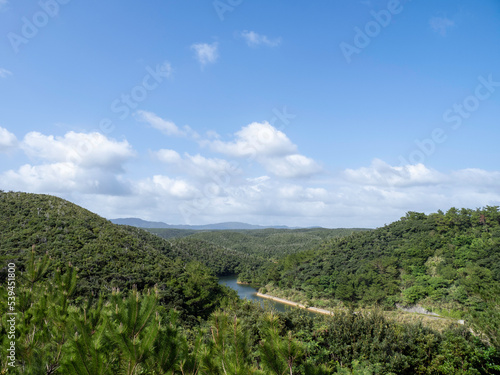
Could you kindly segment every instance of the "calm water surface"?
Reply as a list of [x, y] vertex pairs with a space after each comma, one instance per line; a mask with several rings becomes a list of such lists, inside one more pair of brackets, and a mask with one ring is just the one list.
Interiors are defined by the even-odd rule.
[[299, 309], [307, 315], [313, 317], [318, 315], [320, 313], [313, 311], [300, 309], [300, 308], [263, 298], [256, 295], [258, 290], [248, 285], [237, 284], [237, 276], [220, 276], [219, 279], [219, 284], [223, 284], [235, 290], [240, 298], [258, 302], [265, 308], [270, 307], [280, 312], [285, 312], [291, 309]]
[[237, 284], [237, 276], [223, 276], [219, 278], [219, 283], [226, 285], [231, 288], [235, 290], [240, 298], [245, 299], [252, 301], [258, 301], [264, 306], [268, 305], [278, 311], [283, 312], [287, 311], [287, 309], [294, 308], [288, 305], [267, 299], [261, 298], [256, 295], [257, 291], [258, 290], [248, 285]]

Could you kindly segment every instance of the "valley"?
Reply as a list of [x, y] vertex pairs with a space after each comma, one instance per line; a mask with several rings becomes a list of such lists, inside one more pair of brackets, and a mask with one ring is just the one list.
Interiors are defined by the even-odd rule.
[[[8, 373], [41, 373], [50, 367], [54, 373], [75, 374], [117, 374], [134, 367], [133, 373], [144, 372], [170, 374], [221, 374], [228, 365], [238, 373], [273, 374], [273, 363], [303, 375], [357, 373], [436, 374], [467, 373], [495, 374], [499, 372], [500, 214], [498, 207], [453, 210], [428, 215], [410, 212], [398, 221], [374, 230], [356, 229], [276, 229], [199, 231], [187, 234], [178, 229], [144, 229], [114, 224], [78, 206], [54, 196], [0, 191], [0, 247], [2, 295], [0, 328], [3, 346], [7, 347], [7, 265], [15, 264], [17, 277], [16, 370]], [[442, 316], [438, 317], [405, 312], [397, 308], [419, 305]], [[2, 356], [0, 369], [6, 370], [9, 364]]]

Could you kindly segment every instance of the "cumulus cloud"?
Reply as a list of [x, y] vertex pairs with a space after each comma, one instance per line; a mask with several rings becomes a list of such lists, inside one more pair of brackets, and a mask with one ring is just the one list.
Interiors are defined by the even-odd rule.
[[466, 189], [475, 189], [478, 187], [491, 188], [500, 186], [500, 172], [494, 171], [488, 171], [472, 168], [453, 171], [446, 174], [427, 167], [422, 164], [398, 166], [392, 166], [379, 159], [374, 159], [369, 167], [363, 167], [356, 169], [346, 169], [343, 174], [346, 181], [366, 187], [375, 188], [382, 190], [390, 188], [405, 188], [420, 187], [429, 190], [438, 191], [444, 187], [447, 189], [457, 190], [461, 188]]
[[439, 209], [446, 210], [452, 206], [473, 208], [488, 205], [500, 205], [500, 193], [497, 188], [500, 181], [500, 172], [493, 172], [477, 169], [466, 169], [443, 173], [424, 166], [392, 166], [380, 160], [375, 160], [370, 166], [354, 169], [348, 169], [330, 179], [305, 180], [298, 183], [292, 183], [263, 176], [232, 182], [215, 194], [204, 194], [202, 188], [198, 189], [202, 195], [191, 201], [185, 201], [180, 204], [187, 219], [194, 222], [207, 221], [214, 213], [222, 221], [238, 220], [256, 223], [285, 223], [289, 225], [319, 225], [327, 227], [375, 227], [397, 220], [409, 211], [435, 212]]
[[3, 173], [0, 177], [4, 186], [10, 189], [46, 193], [72, 193], [77, 192], [89, 194], [126, 194], [129, 190], [128, 183], [122, 180], [121, 176], [124, 172], [123, 164], [134, 156], [134, 152], [126, 140], [120, 142], [110, 139], [99, 133], [81, 133], [69, 132], [60, 138], [35, 132], [27, 133], [19, 146], [32, 160], [34, 164], [25, 164], [17, 170], [10, 170]]
[[444, 37], [445, 36], [446, 36], [449, 30], [455, 26], [455, 22], [452, 20], [446, 17], [433, 17], [429, 20], [429, 24], [432, 30], [437, 33]]
[[218, 44], [215, 42], [211, 44], [203, 43], [197, 43], [192, 45], [191, 47], [195, 52], [196, 57], [200, 64], [204, 66], [210, 63], [215, 63], [218, 58]]
[[176, 166], [178, 171], [200, 178], [207, 177], [205, 178], [218, 179], [221, 175], [229, 176], [233, 176], [241, 173], [241, 170], [236, 163], [232, 163], [224, 159], [214, 158], [207, 158], [199, 154], [195, 155], [191, 155], [185, 152], [183, 159], [175, 150], [163, 149], [154, 153], [157, 159], [167, 164]]
[[2, 127], [0, 127], [0, 152], [5, 152], [14, 148], [17, 147], [18, 143], [16, 136], [12, 133], [11, 133], [6, 129]]
[[[210, 172], [223, 171], [233, 166], [228, 161], [198, 155], [180, 154], [173, 150], [160, 150], [155, 154], [159, 159], [163, 158], [167, 168], [178, 166], [178, 174], [155, 174], [150, 177], [129, 182], [129, 194], [118, 198], [116, 194], [101, 195], [93, 193], [97, 189], [94, 185], [103, 181], [74, 164], [58, 163], [38, 167], [26, 166], [16, 173], [20, 176], [20, 183], [27, 183], [45, 191], [64, 185], [65, 191], [75, 190], [87, 194], [82, 199], [88, 208], [109, 217], [134, 216], [173, 223], [190, 223], [195, 224], [228, 221], [241, 221], [260, 224], [284, 224], [292, 226], [359, 227], [376, 227], [397, 220], [409, 211], [435, 212], [439, 209], [446, 210], [451, 207], [476, 207], [500, 204], [500, 172], [477, 169], [464, 169], [443, 173], [423, 165], [413, 166], [393, 166], [376, 159], [371, 165], [355, 169], [348, 169], [332, 176], [324, 175], [315, 179], [291, 180], [264, 175], [244, 178], [228, 174], [229, 178], [212, 179]], [[13, 179], [12, 172], [6, 176]], [[5, 181], [5, 173], [0, 180]]]
[[12, 190], [17, 190], [33, 192], [54, 194], [63, 193], [72, 194], [76, 193], [93, 194], [102, 194], [119, 195], [128, 194], [130, 190], [127, 182], [115, 175], [99, 169], [86, 169], [71, 162], [59, 162], [50, 164], [32, 165], [27, 164], [22, 166], [16, 171], [10, 170], [0, 175], [4, 186]]
[[281, 43], [281, 38], [277, 38], [271, 39], [264, 35], [259, 34], [253, 31], [248, 31], [246, 30], [241, 33], [241, 35], [245, 40], [248, 46], [254, 47], [262, 45], [270, 47], [276, 47], [280, 45]]
[[367, 185], [390, 186], [403, 186], [426, 185], [432, 185], [442, 183], [445, 178], [445, 176], [434, 170], [427, 168], [423, 164], [399, 166], [391, 166], [379, 159], [374, 159], [369, 167], [363, 167], [355, 170], [347, 168], [344, 174], [347, 180], [361, 184]]
[[135, 190], [141, 196], [148, 195], [154, 199], [159, 198], [171, 197], [185, 199], [193, 199], [198, 195], [198, 190], [187, 181], [182, 179], [175, 179], [162, 175], [156, 175], [150, 178], [137, 182]]
[[290, 184], [279, 188], [278, 193], [281, 198], [290, 200], [299, 201], [319, 201], [325, 203], [329, 200], [329, 195], [327, 190], [323, 188], [310, 188], [298, 185], [290, 185]]
[[[32, 161], [13, 170], [0, 172], [0, 188], [61, 195], [106, 217], [134, 216], [157, 221], [200, 224], [218, 221], [241, 221], [259, 224], [273, 225], [341, 227], [375, 227], [397, 220], [408, 211], [434, 212], [439, 209], [446, 210], [452, 206], [473, 208], [488, 205], [500, 205], [500, 171], [490, 171], [474, 168], [443, 172], [422, 164], [394, 166], [376, 158], [369, 165], [328, 174], [324, 173], [314, 160], [298, 153], [297, 147], [285, 134], [267, 123], [253, 123], [242, 128], [226, 141], [216, 137], [203, 141], [207, 149], [229, 156], [226, 158], [209, 157], [205, 155], [184, 153], [165, 148], [152, 153], [153, 157], [160, 161], [162, 170], [152, 172], [144, 177], [126, 175], [125, 163], [134, 157], [134, 151], [127, 141], [117, 141], [96, 133], [79, 133], [71, 132], [59, 137], [34, 132], [28, 133], [20, 143], [6, 130], [0, 127], [0, 145], [12, 147], [17, 142]], [[299, 178], [314, 175], [314, 179]], [[260, 164], [266, 172], [259, 171]], [[256, 163], [244, 163], [245, 159]]]
[[287, 178], [303, 177], [312, 175], [321, 171], [321, 167], [312, 159], [297, 153], [297, 146], [293, 144], [286, 134], [278, 130], [267, 122], [260, 123], [254, 122], [244, 127], [234, 135], [234, 140], [226, 142], [219, 139], [204, 142], [214, 151], [235, 157], [246, 158], [255, 160], [276, 176]]
[[155, 154], [158, 160], [159, 160], [164, 163], [173, 164], [178, 164], [182, 159], [180, 155], [176, 151], [168, 149], [164, 149], [157, 151]]
[[23, 190], [27, 188], [31, 191], [38, 192], [50, 192], [71, 191], [77, 187], [77, 182], [76, 180], [78, 167], [71, 163], [58, 163], [36, 166], [26, 164], [20, 167], [18, 171], [7, 171], [2, 177], [3, 182], [8, 184], [11, 189], [18, 189]]
[[254, 122], [244, 127], [235, 134], [235, 140], [228, 142], [217, 140], [210, 142], [210, 148], [214, 151], [237, 157], [249, 157], [257, 155], [266, 156], [281, 156], [296, 152], [297, 148], [284, 133], [275, 128], [267, 122], [260, 123]]
[[281, 158], [264, 158], [263, 163], [267, 169], [267, 170], [279, 177], [289, 178], [304, 177], [310, 176], [315, 174], [321, 172], [322, 168], [312, 159], [299, 154], [293, 154], [291, 155], [287, 155]]
[[370, 166], [357, 169], [348, 169], [343, 172], [344, 184], [339, 185], [336, 190], [344, 202], [352, 202], [353, 207], [361, 205], [370, 208], [379, 216], [384, 217], [384, 209], [395, 212], [417, 211], [434, 212], [440, 209], [444, 210], [452, 206], [473, 208], [488, 205], [500, 205], [500, 192], [497, 187], [500, 183], [500, 172], [475, 169], [464, 169], [445, 173], [437, 171], [420, 164], [416, 165], [391, 166], [381, 160], [374, 160]]
[[[0, 68], [0, 78], [6, 78], [12, 75], [12, 72], [6, 69], [2, 68]], [[0, 10], [2, 6], [2, 5], [1, 1], [0, 4]]]
[[130, 144], [125, 140], [120, 142], [110, 139], [99, 133], [78, 133], [71, 131], [66, 134], [62, 137], [47, 136], [38, 132], [31, 132], [26, 135], [21, 143], [21, 147], [28, 156], [34, 159], [39, 159], [51, 162], [71, 162], [84, 168], [101, 168], [114, 171], [121, 171], [123, 163], [135, 155]]
[[224, 174], [232, 175], [239, 174], [241, 171], [237, 166], [224, 159], [212, 158], [206, 158], [198, 154], [196, 155], [192, 155], [186, 154], [185, 164], [187, 168], [190, 173], [200, 177], [206, 177], [215, 178]]
[[464, 186], [471, 186], [480, 187], [488, 189], [493, 188], [498, 188], [500, 185], [500, 172], [496, 171], [487, 171], [475, 168], [462, 169], [464, 170], [455, 171], [451, 173], [451, 180], [456, 181], [459, 185]]

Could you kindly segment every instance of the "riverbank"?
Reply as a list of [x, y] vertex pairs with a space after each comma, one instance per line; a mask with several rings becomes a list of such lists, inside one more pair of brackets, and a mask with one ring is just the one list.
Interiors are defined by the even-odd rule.
[[312, 307], [306, 307], [305, 305], [284, 299], [272, 296], [267, 294], [263, 294], [257, 291], [256, 296], [267, 299], [282, 303], [288, 305], [293, 306], [304, 309], [309, 311], [318, 313], [326, 315], [333, 315], [333, 312], [328, 310]]
[[[299, 302], [295, 302], [283, 296], [285, 298], [276, 297], [270, 294], [259, 293], [257, 289], [245, 283], [237, 282], [236, 276], [226, 277], [221, 278], [221, 282], [237, 291], [240, 298], [260, 302], [267, 300], [275, 304], [275, 308], [281, 312], [286, 312], [288, 306], [300, 308], [312, 314], [333, 315], [337, 313], [347, 312], [348, 310], [340, 306], [336, 307], [316, 308], [318, 307], [307, 307], [307, 302], [303, 300]], [[412, 324], [421, 323], [427, 327], [441, 332], [448, 328], [452, 324], [463, 323], [463, 321], [457, 321], [450, 318], [421, 314], [414, 312], [406, 311], [402, 309], [398, 309], [393, 311], [380, 311], [387, 319], [404, 324]], [[371, 312], [370, 310], [360, 309], [359, 312], [363, 314]]]
[[[432, 329], [442, 332], [450, 326], [450, 324], [463, 325], [465, 321], [451, 319], [439, 316], [428, 315], [415, 312], [411, 312], [400, 309], [393, 311], [384, 311], [383, 313], [386, 318], [390, 320], [405, 324], [415, 324], [419, 322]], [[267, 299], [280, 303], [300, 308], [315, 313], [326, 315], [334, 315], [334, 311], [313, 307], [307, 307], [302, 304], [288, 300], [257, 292], [255, 295], [260, 298]], [[370, 310], [362, 310], [354, 313], [356, 314], [360, 312], [365, 313]]]

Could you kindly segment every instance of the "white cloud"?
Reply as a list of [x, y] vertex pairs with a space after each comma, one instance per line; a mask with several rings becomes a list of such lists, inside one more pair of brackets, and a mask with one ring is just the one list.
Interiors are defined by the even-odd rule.
[[151, 112], [140, 110], [135, 113], [135, 118], [139, 121], [146, 122], [154, 128], [162, 132], [167, 135], [172, 135], [183, 136], [186, 134], [181, 130], [180, 130], [176, 124], [170, 121], [163, 119]]
[[307, 177], [315, 174], [321, 172], [322, 168], [312, 159], [299, 154], [293, 154], [280, 158], [267, 158], [262, 161], [267, 170], [279, 177], [290, 178], [303, 177]]
[[461, 170], [452, 172], [451, 177], [452, 180], [457, 182], [460, 186], [469, 186], [482, 187], [487, 189], [500, 187], [500, 172], [496, 171], [492, 172], [474, 168], [470, 168]]
[[[0, 78], [6, 78], [12, 75], [13, 73], [10, 71], [6, 69], [2, 68], [0, 68]], [[0, 4], [0, 10], [2, 6], [2, 5], [1, 1]]]
[[452, 20], [446, 17], [432, 17], [429, 21], [429, 25], [430, 25], [432, 30], [437, 33], [444, 37], [445, 36], [447, 35], [448, 30], [454, 27], [456, 23]]
[[27, 190], [33, 192], [59, 192], [64, 191], [69, 192], [77, 187], [77, 167], [71, 163], [68, 162], [64, 163], [59, 163], [36, 166], [28, 165], [21, 166], [17, 172], [10, 170], [3, 174], [2, 181], [8, 185], [10, 189], [17, 190]]
[[0, 127], [0, 152], [5, 152], [14, 148], [17, 147], [18, 143], [16, 136], [8, 131], [8, 130], [2, 127]]
[[268, 176], [258, 176], [260, 177], [251, 178], [247, 178], [247, 182], [248, 181], [252, 183], [260, 184], [270, 180], [270, 177]]
[[436, 171], [429, 169], [422, 164], [400, 166], [394, 167], [378, 159], [374, 159], [372, 163], [369, 167], [363, 167], [356, 170], [351, 169], [347, 169], [344, 173], [347, 180], [365, 185], [388, 186], [403, 186], [426, 185], [437, 184], [442, 183], [445, 176]]
[[204, 66], [210, 63], [215, 63], [218, 58], [218, 44], [215, 42], [211, 44], [201, 43], [194, 44], [190, 47], [195, 51], [197, 60], [199, 61], [202, 66]]
[[206, 158], [198, 154], [193, 156], [193, 155], [186, 154], [185, 165], [187, 169], [190, 173], [199, 177], [208, 177], [214, 179], [220, 178], [222, 176], [228, 176], [235, 175], [241, 173], [241, 170], [236, 165], [229, 162], [227, 160], [215, 158]]
[[246, 31], [246, 30], [241, 33], [241, 35], [249, 46], [254, 47], [261, 45], [264, 45], [270, 47], [276, 47], [280, 45], [281, 43], [281, 38], [279, 38], [269, 39], [267, 36], [259, 34], [253, 31]]
[[162, 149], [155, 153], [156, 156], [161, 162], [171, 164], [175, 164], [179, 163], [182, 159], [180, 155], [176, 151], [168, 149]]
[[203, 178], [218, 179], [222, 176], [228, 177], [237, 175], [241, 173], [241, 169], [236, 164], [223, 159], [213, 158], [205, 158], [199, 154], [193, 155], [186, 153], [183, 159], [175, 150], [163, 149], [155, 153], [156, 158], [166, 164], [176, 166], [178, 171], [199, 178]]
[[99, 133], [77, 133], [72, 131], [67, 133], [62, 137], [47, 136], [37, 132], [31, 132], [26, 135], [21, 143], [21, 147], [29, 157], [50, 162], [71, 162], [84, 168], [100, 168], [112, 171], [122, 171], [122, 164], [134, 156], [134, 152], [130, 144], [125, 140], [120, 142], [110, 139]]
[[429, 168], [421, 164], [400, 166], [391, 166], [379, 160], [374, 160], [370, 167], [364, 167], [354, 170], [348, 169], [342, 174], [345, 180], [336, 186], [336, 190], [343, 203], [350, 205], [353, 209], [365, 207], [372, 212], [373, 217], [385, 218], [386, 223], [396, 220], [399, 217], [391, 217], [390, 213], [402, 216], [406, 211], [435, 212], [439, 209], [445, 210], [452, 206], [459, 207], [475, 208], [487, 205], [500, 205], [500, 192], [498, 188], [500, 181], [500, 172], [496, 171], [492, 172], [478, 169], [465, 169], [443, 173]]
[[71, 162], [60, 162], [56, 163], [49, 163], [38, 165], [31, 165], [27, 164], [22, 166], [16, 171], [11, 170], [7, 171], [1, 175], [2, 184], [9, 189], [16, 190], [40, 193], [58, 194], [60, 193], [73, 194], [77, 193], [92, 194], [100, 194], [121, 195], [129, 193], [129, 188], [128, 183], [124, 182], [120, 177], [103, 170], [97, 169], [86, 169]]
[[239, 131], [235, 133], [235, 140], [227, 142], [218, 139], [211, 141], [205, 141], [213, 151], [221, 153], [235, 157], [246, 158], [257, 161], [268, 171], [279, 177], [287, 178], [306, 177], [321, 172], [321, 167], [312, 159], [297, 153], [297, 146], [293, 144], [286, 134], [278, 130], [267, 122], [260, 123], [254, 122], [244, 127]]
[[283, 156], [288, 154], [295, 153], [297, 148], [284, 133], [276, 129], [267, 122], [260, 123], [254, 122], [244, 127], [239, 131], [235, 133], [235, 140], [230, 142], [225, 142], [220, 140], [210, 141], [211, 150], [233, 156], [240, 157], [269, 156]]
[[[135, 155], [128, 141], [116, 141], [96, 133], [87, 134], [70, 132], [60, 137], [33, 132], [26, 134], [20, 146], [33, 161], [0, 174], [0, 189], [19, 190], [60, 195], [106, 217], [133, 216], [158, 221], [199, 224], [227, 221], [240, 221], [258, 224], [273, 225], [343, 227], [375, 227], [397, 220], [408, 211], [435, 212], [439, 209], [446, 210], [452, 206], [473, 208], [489, 205], [500, 205], [500, 171], [489, 171], [471, 168], [447, 172], [438, 171], [422, 164], [394, 166], [376, 158], [370, 165], [342, 171], [330, 176], [324, 173], [314, 160], [298, 153], [297, 148], [285, 134], [266, 123], [253, 123], [242, 128], [227, 143], [217, 138], [203, 141], [208, 148], [235, 158], [253, 160], [264, 168], [268, 173], [255, 169], [255, 164], [237, 163], [229, 159], [210, 157], [164, 149], [152, 153], [162, 164], [163, 170], [152, 172], [146, 176], [134, 177], [125, 174], [124, 164]], [[8, 139], [1, 144], [15, 145], [17, 141], [13, 135], [0, 127], [0, 141]], [[314, 175], [314, 179], [298, 178]]]
[[167, 120], [163, 119], [154, 113], [142, 110], [140, 110], [136, 112], [135, 111], [134, 116], [136, 120], [147, 123], [152, 127], [160, 131], [168, 136], [188, 136], [195, 139], [199, 138], [199, 135], [186, 124], [182, 129], [177, 126], [174, 122]]
[[43, 193], [61, 193], [110, 194], [117, 195], [126, 194], [129, 190], [129, 185], [120, 177], [124, 172], [123, 164], [135, 155], [127, 141], [118, 142], [110, 139], [99, 133], [81, 133], [69, 132], [62, 137], [47, 136], [37, 132], [27, 133], [20, 145], [25, 154], [33, 160], [34, 165], [28, 164], [23, 165], [16, 170], [9, 170], [0, 175], [3, 186], [12, 190], [18, 190]]
[[315, 201], [325, 203], [329, 200], [328, 195], [329, 195], [327, 190], [323, 188], [308, 188], [298, 185], [288, 185], [281, 187], [278, 191], [279, 197], [282, 199], [298, 201]]
[[375, 227], [397, 220], [409, 211], [435, 212], [439, 209], [446, 210], [451, 206], [472, 208], [500, 204], [500, 172], [477, 169], [465, 169], [444, 173], [422, 166], [392, 166], [377, 159], [369, 166], [356, 169], [349, 169], [332, 177], [312, 180], [285, 180], [264, 175], [244, 178], [237, 176], [217, 181], [208, 177], [208, 173], [201, 173], [204, 169], [213, 171], [224, 170], [227, 161], [186, 154], [182, 156], [171, 149], [161, 153], [169, 160], [178, 161], [180, 173], [172, 175], [155, 174], [150, 177], [128, 182], [130, 194], [119, 197], [110, 189], [95, 185], [104, 183], [89, 171], [72, 164], [56, 163], [46, 166], [24, 166], [17, 173], [11, 172], [0, 176], [2, 182], [18, 178], [23, 191], [34, 186], [42, 192], [58, 189], [66, 194], [80, 193], [78, 198], [86, 207], [107, 217], [134, 216], [157, 221], [198, 224], [228, 221], [240, 221], [261, 224], [284, 224], [292, 226], [357, 227]]
[[167, 176], [161, 175], [156, 175], [151, 178], [143, 180], [137, 183], [135, 190], [141, 196], [148, 195], [154, 199], [169, 197], [171, 198], [192, 199], [196, 198], [198, 191], [195, 187], [191, 186], [190, 183], [182, 179], [173, 179]]

